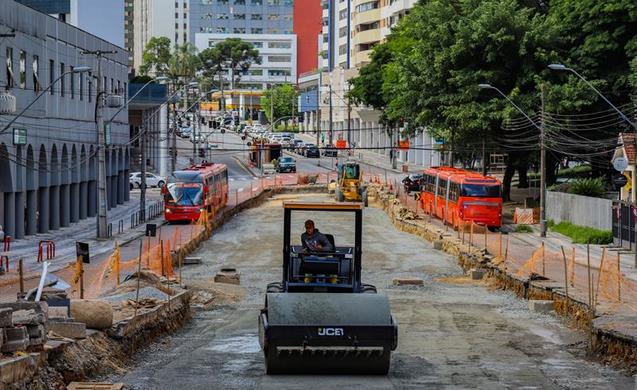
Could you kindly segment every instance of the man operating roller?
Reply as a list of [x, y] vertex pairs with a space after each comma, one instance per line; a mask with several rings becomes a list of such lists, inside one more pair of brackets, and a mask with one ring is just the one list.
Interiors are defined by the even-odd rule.
[[301, 236], [301, 241], [304, 249], [311, 252], [329, 252], [334, 250], [331, 244], [325, 235], [319, 232], [315, 227], [314, 221], [308, 219], [305, 223], [305, 232]]

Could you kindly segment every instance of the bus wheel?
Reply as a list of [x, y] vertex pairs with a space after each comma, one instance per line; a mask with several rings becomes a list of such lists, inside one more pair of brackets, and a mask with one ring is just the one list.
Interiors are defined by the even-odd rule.
[[499, 227], [495, 226], [488, 226], [488, 230], [492, 232], [497, 232], [501, 229]]

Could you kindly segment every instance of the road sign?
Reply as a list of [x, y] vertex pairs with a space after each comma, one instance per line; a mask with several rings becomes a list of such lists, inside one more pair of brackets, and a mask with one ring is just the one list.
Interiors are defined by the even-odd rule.
[[89, 244], [84, 242], [76, 242], [76, 257], [81, 258], [83, 263], [89, 264], [90, 262], [89, 248]]
[[[625, 186], [629, 183], [628, 178], [624, 175], [617, 175], [613, 177], [613, 183], [616, 187], [620, 188]], [[629, 190], [628, 187], [627, 190]]]
[[156, 224], [146, 224], [145, 236], [150, 237], [155, 237], [156, 235], [156, 231], [157, 227]]
[[612, 160], [612, 162], [614, 169], [620, 172], [624, 172], [628, 167], [628, 159], [624, 157], [618, 157]]
[[13, 131], [13, 144], [16, 145], [26, 145], [27, 143], [27, 130], [23, 128], [14, 128]]
[[414, 198], [416, 201], [420, 201], [421, 199], [421, 192], [417, 192], [415, 193], [414, 194]]

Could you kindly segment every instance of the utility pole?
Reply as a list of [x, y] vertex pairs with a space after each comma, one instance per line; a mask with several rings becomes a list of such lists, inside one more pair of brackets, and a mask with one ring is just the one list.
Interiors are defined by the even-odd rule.
[[333, 143], [333, 114], [332, 93], [332, 88], [330, 83], [329, 88], [329, 124], [328, 137], [329, 143], [327, 144], [332, 145]]
[[351, 100], [349, 92], [350, 92], [350, 88], [351, 86], [349, 82], [348, 81], [348, 85], [347, 106], [348, 113], [347, 122], [347, 144], [348, 148], [351, 148], [351, 110], [352, 112], [351, 104]]
[[198, 121], [199, 121], [197, 116], [196, 111], [194, 111], [192, 116], [193, 120], [192, 142], [193, 146], [192, 150], [193, 154], [193, 163], [195, 163], [196, 165], [197, 153], [197, 135]]
[[140, 222], [146, 222], [145, 214], [146, 194], [146, 174], [147, 170], [146, 147], [146, 138], [147, 134], [145, 128], [141, 127], [139, 130], [142, 134], [140, 138], [141, 164], [141, 171], [140, 194]]
[[174, 103], [172, 104], [173, 108], [173, 120], [172, 127], [173, 125], [172, 138], [172, 144], [171, 167], [171, 173], [176, 171], [177, 149], [177, 134], [176, 136], [177, 128], [177, 117], [176, 104]]
[[105, 142], [105, 133], [103, 113], [104, 105], [104, 98], [106, 86], [102, 84], [103, 80], [101, 64], [101, 58], [106, 54], [116, 54], [118, 51], [108, 51], [97, 50], [93, 51], [84, 51], [83, 54], [96, 56], [97, 66], [97, 92], [95, 118], [97, 129], [97, 138], [98, 168], [97, 187], [98, 203], [96, 233], [97, 238], [108, 238], [107, 225], [107, 206], [106, 179]]
[[[271, 126], [273, 127], [275, 121], [274, 116], [274, 110], [275, 96], [276, 90], [272, 85], [271, 87], [270, 107], [270, 114], [271, 114], [270, 118], [271, 122]], [[274, 131], [274, 128], [272, 128], [271, 131]]]
[[540, 129], [540, 233], [541, 237], [546, 237], [547, 232], [546, 211], [545, 205], [546, 199], [546, 161], [545, 128], [544, 117], [545, 107], [544, 84], [541, 84], [541, 106]]

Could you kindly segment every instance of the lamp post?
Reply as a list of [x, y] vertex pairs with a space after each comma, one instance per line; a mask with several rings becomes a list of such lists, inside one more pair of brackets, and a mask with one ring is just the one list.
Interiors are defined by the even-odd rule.
[[562, 64], [551, 64], [547, 66], [552, 70], [563, 71], [569, 71], [575, 75], [583, 81], [600, 97], [609, 105], [619, 114], [621, 118], [629, 124], [637, 131], [637, 122], [632, 121], [620, 110], [614, 105], [598, 90], [586, 79], [580, 74], [577, 71]]
[[[539, 130], [540, 134], [540, 237], [546, 237], [547, 230], [546, 211], [545, 203], [546, 201], [546, 159], [545, 136], [543, 120], [539, 125], [529, 117], [526, 113], [498, 88], [487, 83], [483, 83], [478, 85], [480, 89], [490, 89], [494, 90], [503, 97], [525, 117], [533, 126]], [[542, 97], [543, 95], [543, 85], [542, 87]], [[542, 111], [545, 109], [542, 105]]]
[[75, 73], [82, 73], [87, 72], [91, 70], [91, 68], [86, 66], [80, 66], [72, 69], [63, 73], [57, 78], [53, 81], [32, 100], [25, 108], [6, 124], [2, 130], [0, 130], [0, 134], [3, 133], [10, 128], [10, 126], [30, 108], [36, 101], [53, 87], [53, 85], [68, 74]]

